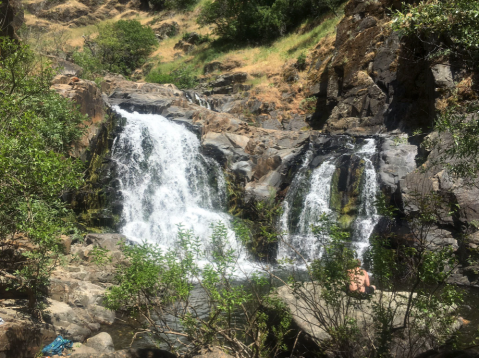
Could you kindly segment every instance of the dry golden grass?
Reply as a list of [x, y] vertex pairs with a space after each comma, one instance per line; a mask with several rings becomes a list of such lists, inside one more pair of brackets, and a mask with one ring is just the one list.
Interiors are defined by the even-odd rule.
[[[196, 21], [202, 6], [208, 0], [201, 0], [195, 9], [189, 12], [164, 12], [157, 14], [142, 12], [130, 9], [121, 13], [108, 7], [108, 2], [96, 11], [110, 11], [111, 17], [94, 25], [72, 28], [60, 25], [53, 25], [30, 14], [25, 15], [27, 24], [42, 23], [53, 31], [59, 32], [63, 31], [67, 32], [67, 41], [68, 45], [81, 50], [84, 43], [82, 36], [87, 35], [94, 37], [98, 31], [97, 25], [122, 19], [135, 19], [155, 29], [163, 24], [176, 22], [179, 26], [179, 35], [162, 41], [157, 48], [151, 55], [149, 61], [153, 65], [153, 69], [167, 73], [183, 65], [188, 65], [196, 76], [202, 76], [204, 65], [212, 61], [219, 61], [223, 63], [239, 63], [240, 67], [234, 68], [233, 72], [245, 72], [249, 74], [247, 83], [253, 86], [251, 93], [252, 97], [266, 103], [274, 103], [277, 109], [283, 110], [291, 115], [295, 113], [305, 113], [308, 109], [304, 108], [305, 97], [308, 93], [305, 89], [313, 78], [308, 78], [307, 72], [298, 72], [299, 80], [293, 84], [288, 84], [283, 81], [283, 70], [287, 67], [293, 65], [298, 57], [303, 54], [307, 55], [307, 64], [315, 63], [327, 57], [334, 47], [334, 35], [336, 27], [341, 19], [332, 15], [328, 15], [314, 21], [307, 21], [294, 32], [277, 40], [269, 45], [250, 47], [241, 47], [228, 44], [222, 46], [212, 43], [205, 43], [197, 46], [194, 50], [187, 54], [180, 50], [174, 49], [175, 45], [185, 33], [196, 32], [202, 35], [208, 35], [213, 41], [215, 37], [211, 27], [200, 27]], [[283, 99], [282, 95], [286, 92], [295, 94], [286, 103]], [[314, 73], [320, 75], [326, 67], [326, 62]], [[77, 4], [76, 0], [70, 1], [66, 4]], [[26, 0], [32, 2], [38, 2], [44, 0]], [[222, 74], [218, 72], [208, 76]]]

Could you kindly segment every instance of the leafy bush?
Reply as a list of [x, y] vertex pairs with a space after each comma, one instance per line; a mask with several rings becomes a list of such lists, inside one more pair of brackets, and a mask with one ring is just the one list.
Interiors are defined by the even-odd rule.
[[296, 61], [295, 67], [300, 71], [304, 71], [306, 68], [306, 63], [307, 57], [306, 53], [301, 53], [298, 57]]
[[74, 61], [92, 74], [97, 74], [104, 70], [129, 75], [131, 72], [145, 63], [147, 58], [152, 52], [158, 43], [156, 36], [150, 27], [141, 25], [140, 21], [132, 20], [121, 20], [114, 23], [109, 23], [98, 25], [99, 34], [95, 39], [85, 38], [85, 46], [83, 52], [74, 54]]
[[[429, 55], [430, 59], [452, 54], [458, 56], [472, 66], [477, 66], [477, 61], [479, 58], [479, 23], [477, 20], [479, 16], [479, 2], [467, 0], [445, 0], [443, 1], [422, 1], [416, 5], [405, 5], [403, 11], [396, 12], [396, 17], [394, 25], [395, 30], [399, 31], [405, 35], [414, 35], [420, 40], [428, 44], [428, 48], [431, 48]], [[433, 43], [434, 46], [429, 46]]]
[[234, 0], [209, 0], [203, 7], [198, 19], [199, 24], [204, 25], [216, 25], [215, 31], [221, 38], [240, 41], [263, 42], [267, 42], [285, 34], [293, 29], [306, 19], [314, 17], [330, 9], [336, 9], [340, 2], [339, 0], [318, 1], [308, 0], [257, 0], [241, 2]]
[[52, 70], [37, 60], [29, 48], [6, 39], [1, 39], [0, 47], [0, 136], [0, 237], [2, 245], [9, 236], [19, 232], [25, 235], [37, 246], [33, 250], [19, 255], [24, 257], [17, 260], [0, 260], [0, 277], [5, 278], [10, 286], [28, 295], [30, 309], [34, 309], [42, 287], [48, 283], [50, 271], [59, 263], [58, 254], [61, 250], [59, 236], [72, 228], [69, 219], [70, 213], [61, 200], [61, 196], [66, 190], [78, 187], [81, 183], [82, 167], [80, 162], [69, 158], [68, 154], [71, 144], [81, 136], [83, 132], [79, 126], [84, 118], [71, 102], [50, 89], [50, 84], [54, 74]]
[[[180, 225], [177, 244], [166, 252], [158, 246], [146, 243], [133, 246], [123, 245], [122, 250], [126, 259], [120, 263], [117, 269], [117, 285], [110, 288], [106, 296], [106, 306], [113, 310], [127, 312], [159, 340], [168, 344], [171, 350], [178, 349], [187, 355], [207, 346], [221, 347], [223, 350], [235, 352], [238, 357], [264, 357], [268, 351], [277, 352], [282, 349], [283, 340], [291, 322], [291, 316], [282, 303], [269, 295], [273, 288], [270, 282], [261, 275], [253, 275], [250, 279], [248, 288], [243, 284], [238, 284], [236, 275], [239, 253], [229, 245], [227, 228], [222, 223], [213, 225], [208, 250], [211, 256], [205, 257], [199, 239], [194, 237], [193, 232], [185, 231]], [[274, 310], [279, 313], [280, 318], [278, 324], [268, 324], [269, 315], [265, 311], [265, 306], [270, 311]], [[270, 333], [277, 338], [276, 344], [269, 344], [265, 341]], [[197, 262], [205, 259], [210, 262], [202, 267]], [[179, 347], [177, 343], [179, 338], [185, 343]]]
[[156, 10], [170, 9], [179, 10], [192, 9], [198, 2], [198, 0], [150, 0], [150, 3], [154, 6]]
[[193, 67], [191, 66], [183, 65], [178, 68], [174, 70], [167, 74], [163, 73], [159, 70], [154, 70], [150, 72], [146, 78], [149, 82], [165, 84], [166, 83], [170, 83], [176, 85], [180, 89], [190, 89], [195, 87], [198, 83], [198, 79], [193, 73]]

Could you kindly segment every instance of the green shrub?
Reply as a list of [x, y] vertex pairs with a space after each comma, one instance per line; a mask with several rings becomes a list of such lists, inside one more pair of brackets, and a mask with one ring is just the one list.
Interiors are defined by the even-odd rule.
[[85, 38], [85, 47], [83, 52], [74, 55], [74, 61], [78, 64], [86, 69], [87, 73], [99, 74], [103, 70], [129, 75], [133, 71], [145, 63], [148, 56], [151, 54], [158, 43], [156, 36], [150, 27], [141, 25], [140, 21], [132, 20], [121, 20], [117, 22], [98, 25], [99, 34], [95, 39]]
[[305, 53], [301, 53], [298, 57], [296, 63], [296, 68], [301, 71], [304, 71], [306, 68], [306, 62], [307, 56]]
[[178, 68], [174, 70], [167, 74], [163, 73], [159, 70], [154, 70], [150, 72], [146, 78], [148, 82], [160, 83], [161, 84], [170, 83], [176, 85], [180, 89], [189, 89], [194, 88], [198, 83], [198, 78], [194, 75], [192, 66], [183, 65]]
[[63, 249], [58, 238], [72, 229], [71, 214], [60, 198], [67, 190], [80, 187], [82, 175], [82, 163], [69, 157], [69, 153], [72, 143], [80, 138], [83, 132], [80, 128], [81, 122], [85, 119], [70, 100], [64, 98], [49, 88], [54, 73], [46, 64], [41, 64], [28, 47], [3, 38], [0, 43], [0, 144], [0, 244], [8, 249], [6, 240], [9, 236], [20, 232], [27, 236], [36, 246], [32, 251], [17, 253], [18, 257], [0, 261], [0, 274], [1, 286], [27, 293], [29, 300], [28, 305], [31, 310], [35, 310], [38, 297], [42, 295], [42, 288], [48, 284], [50, 273], [59, 263], [59, 255]]
[[[396, 18], [394, 24], [394, 29], [404, 35], [411, 35], [416, 36], [419, 40], [428, 44], [427, 47], [431, 49], [427, 55], [431, 59], [452, 54], [460, 57], [466, 63], [473, 67], [477, 66], [477, 61], [479, 58], [479, 23], [477, 20], [479, 16], [479, 2], [468, 0], [446, 0], [442, 1], [422, 1], [415, 5], [405, 5], [403, 11], [396, 12]], [[438, 39], [437, 46], [430, 46], [429, 43], [434, 38]]]
[[215, 31], [217, 35], [224, 39], [235, 40], [245, 42], [268, 42], [290, 31], [309, 18], [313, 18], [324, 12], [337, 8], [341, 4], [339, 0], [318, 1], [308, 0], [255, 0], [242, 2], [234, 0], [209, 0], [203, 7], [198, 18], [199, 25], [216, 25]]
[[153, 5], [156, 10], [162, 10], [166, 9], [177, 10], [191, 10], [198, 2], [198, 0], [149, 0], [149, 2]]

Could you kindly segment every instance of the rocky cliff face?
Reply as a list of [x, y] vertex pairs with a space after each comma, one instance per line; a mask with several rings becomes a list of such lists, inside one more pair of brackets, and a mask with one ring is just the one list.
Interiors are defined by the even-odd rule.
[[310, 72], [309, 81], [309, 92], [318, 97], [317, 111], [312, 118], [313, 127], [333, 133], [369, 134], [382, 133], [398, 130], [410, 133], [416, 128], [425, 126], [431, 123], [429, 94], [425, 85], [428, 73], [426, 64], [411, 60], [407, 44], [401, 41], [391, 28], [391, 20], [388, 9], [394, 8], [397, 2], [388, 0], [374, 1], [352, 0], [346, 5], [344, 18], [338, 26], [334, 51], [325, 57], [318, 57], [313, 65], [316, 70]]

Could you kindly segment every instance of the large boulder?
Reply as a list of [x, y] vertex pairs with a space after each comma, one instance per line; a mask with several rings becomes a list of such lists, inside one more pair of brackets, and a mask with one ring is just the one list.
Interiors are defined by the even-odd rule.
[[[0, 309], [0, 317], [5, 321], [0, 327], [0, 357], [5, 358], [27, 358], [34, 357], [41, 348], [46, 344], [51, 342], [57, 336], [53, 326], [49, 324], [36, 322], [30, 317], [15, 307], [22, 304], [12, 300], [8, 306], [6, 299]], [[14, 308], [9, 308], [9, 306], [14, 306]]]
[[[314, 282], [309, 282], [293, 290], [288, 284], [277, 289], [277, 297], [285, 303], [292, 316], [294, 323], [304, 332], [319, 342], [326, 342], [332, 338], [326, 330], [325, 326], [334, 327], [346, 317], [355, 319], [361, 331], [366, 332], [374, 322], [374, 312], [378, 305], [387, 305], [395, 314], [392, 324], [393, 328], [401, 327], [404, 322], [404, 317], [408, 306], [409, 292], [385, 292], [377, 290], [369, 299], [357, 299], [350, 297], [343, 293], [342, 298], [347, 307], [342, 305], [342, 309], [336, 310], [325, 302], [320, 293], [324, 288]], [[424, 341], [415, 336], [418, 353], [429, 349], [428, 340], [424, 335]], [[450, 335], [463, 325], [463, 319], [458, 317], [449, 328]], [[392, 341], [394, 346], [399, 349], [402, 343], [400, 337]], [[436, 329], [441, 327], [438, 322]]]
[[108, 333], [104, 332], [102, 332], [86, 340], [86, 341], [84, 345], [91, 348], [95, 350], [99, 353], [110, 353], [115, 351], [113, 342], [112, 338]]
[[395, 137], [388, 137], [382, 138], [380, 153], [379, 172], [378, 172], [381, 185], [386, 193], [391, 194], [397, 191], [399, 183], [410, 173], [416, 169], [416, 163], [415, 159], [418, 152], [417, 146], [407, 143], [407, 137], [403, 136], [399, 136]]

